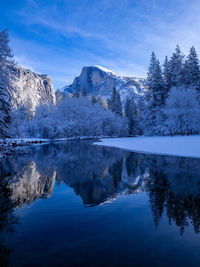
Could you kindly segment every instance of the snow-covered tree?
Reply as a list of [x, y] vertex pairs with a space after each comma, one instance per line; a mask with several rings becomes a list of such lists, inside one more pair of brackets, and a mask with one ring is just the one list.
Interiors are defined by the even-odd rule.
[[0, 138], [4, 138], [9, 136], [8, 130], [8, 126], [10, 122], [10, 107], [9, 98], [4, 86], [4, 85], [0, 80]]
[[58, 106], [60, 102], [63, 98], [63, 95], [60, 89], [58, 88], [55, 93], [56, 97], [56, 103]]
[[200, 107], [196, 97], [196, 90], [192, 87], [187, 89], [183, 86], [178, 88], [172, 87], [170, 90], [169, 95], [167, 99], [165, 109], [164, 107], [163, 112], [166, 118], [165, 123], [165, 129], [164, 133], [172, 135], [183, 134], [196, 134], [200, 132]]
[[200, 69], [198, 56], [194, 47], [195, 46], [192, 46], [187, 57], [185, 61], [183, 73], [184, 81], [187, 86], [193, 86], [197, 85], [197, 84], [200, 79]]
[[73, 96], [74, 97], [78, 98], [80, 96], [80, 92], [76, 89], [74, 89]]
[[98, 102], [96, 96], [93, 94], [91, 98], [92, 103], [95, 104]]
[[28, 123], [24, 120], [19, 124], [19, 119], [15, 120], [18, 122], [14, 125], [13, 129], [16, 129], [17, 134], [23, 135], [27, 137], [41, 137], [45, 138], [68, 137], [81, 137], [85, 136], [89, 137], [100, 136], [117, 136], [126, 135], [127, 131], [126, 120], [117, 115], [109, 110], [105, 110], [101, 105], [97, 103], [94, 105], [91, 100], [85, 97], [78, 97], [80, 98], [66, 96], [60, 103], [59, 106], [47, 105], [38, 107], [36, 111], [35, 117]]
[[126, 117], [128, 122], [128, 126], [129, 134], [131, 135], [133, 131], [133, 110], [132, 110], [130, 98], [127, 97], [125, 104], [125, 108], [124, 113], [125, 111], [125, 117]]
[[182, 52], [181, 51], [180, 47], [177, 44], [177, 46], [174, 53], [173, 54], [169, 62], [170, 73], [171, 77], [171, 86], [175, 86], [177, 87], [183, 83], [184, 79], [183, 67], [184, 61], [184, 56]]
[[166, 55], [165, 60], [163, 66], [163, 77], [164, 85], [165, 95], [165, 99], [166, 99], [168, 92], [171, 86], [172, 86], [171, 79], [170, 64], [167, 56]]
[[121, 97], [119, 93], [116, 89], [117, 88], [113, 88], [112, 94], [110, 99], [108, 99], [108, 108], [113, 112], [120, 116], [122, 116], [123, 115], [122, 110], [122, 108]]
[[116, 113], [117, 115], [122, 117], [123, 113], [122, 112], [122, 106], [121, 97], [119, 92], [117, 92], [116, 101]]
[[10, 120], [10, 104], [9, 93], [8, 93], [11, 88], [11, 72], [10, 72], [13, 61], [12, 62], [13, 55], [11, 49], [9, 45], [9, 42], [7, 30], [4, 30], [0, 32], [0, 136], [1, 138], [8, 137], [9, 135], [8, 131], [8, 127]]
[[114, 87], [112, 91], [111, 97], [107, 100], [108, 106], [108, 107], [112, 112], [116, 112], [116, 103], [117, 91], [115, 87]]
[[81, 91], [81, 95], [85, 97], [87, 96], [87, 92], [85, 88], [84, 87]]
[[107, 109], [107, 103], [106, 102], [100, 94], [97, 99], [97, 102], [105, 109]]
[[124, 109], [125, 114], [125, 118], [126, 116], [128, 122], [128, 126], [129, 134], [131, 135], [135, 135], [139, 134], [138, 123], [138, 118], [137, 108], [135, 104], [134, 99], [129, 99], [131, 98], [127, 97], [125, 105], [125, 111]]
[[151, 134], [149, 135], [157, 134], [159, 133], [159, 129], [163, 119], [162, 117], [162, 113], [161, 108], [164, 103], [165, 92], [164, 88], [164, 84], [160, 64], [157, 58], [156, 57], [154, 52], [152, 52], [149, 69], [148, 68], [147, 78], [146, 85], [147, 83], [146, 104], [147, 102], [146, 106], [144, 122], [145, 126], [144, 128], [145, 134]]
[[137, 112], [138, 128], [138, 134], [141, 135], [144, 133], [144, 129], [145, 123], [144, 124], [145, 116], [145, 107], [146, 109], [145, 103], [145, 99], [142, 95], [138, 100], [137, 107]]

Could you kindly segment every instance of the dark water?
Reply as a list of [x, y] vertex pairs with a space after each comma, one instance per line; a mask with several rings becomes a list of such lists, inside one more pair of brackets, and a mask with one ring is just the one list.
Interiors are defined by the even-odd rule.
[[73, 142], [65, 144], [46, 145], [29, 148], [30, 154], [19, 155], [0, 162], [0, 266], [93, 266], [200, 266], [200, 160], [196, 159], [131, 153], [119, 149], [94, 146], [89, 142]]

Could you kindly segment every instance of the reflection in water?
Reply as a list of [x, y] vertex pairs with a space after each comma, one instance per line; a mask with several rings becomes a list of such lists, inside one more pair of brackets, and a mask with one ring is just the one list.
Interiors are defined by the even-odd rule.
[[11, 199], [12, 195], [12, 191], [10, 188], [10, 184], [7, 178], [10, 177], [10, 173], [5, 171], [7, 170], [2, 171], [2, 168], [0, 168], [0, 258], [1, 266], [8, 266], [10, 251], [11, 253], [10, 249], [6, 244], [6, 243], [5, 239], [6, 235], [10, 235], [15, 232], [14, 231], [14, 226], [18, 221], [18, 219], [14, 214], [15, 205]]
[[157, 228], [165, 210], [170, 224], [173, 220], [180, 228], [180, 233], [183, 234], [185, 227], [191, 223], [195, 233], [199, 233], [200, 227], [200, 174], [199, 165], [200, 161], [198, 159], [163, 157], [150, 156], [149, 164], [149, 177], [146, 182], [145, 189], [149, 196], [154, 222]]
[[183, 234], [185, 228], [191, 223], [195, 233], [199, 233], [200, 229], [200, 178], [199, 159], [140, 154], [122, 151], [118, 149], [101, 147], [96, 147], [87, 142], [72, 142], [65, 144], [59, 144], [39, 146], [30, 148], [32, 152], [23, 156], [22, 155], [2, 160], [0, 164], [0, 251], [0, 258], [3, 255], [5, 267], [9, 251], [6, 247], [3, 236], [7, 232], [12, 233], [14, 225], [18, 221], [13, 212], [16, 208], [22, 207], [25, 204], [29, 204], [39, 198], [49, 198], [52, 194], [55, 181], [59, 185], [61, 182], [72, 188], [77, 195], [81, 197], [84, 204], [88, 206], [94, 206], [115, 199], [121, 194], [133, 194], [143, 192], [148, 194], [154, 222], [157, 228], [164, 213], [166, 213], [170, 225], [173, 220], [180, 229], [180, 233]]

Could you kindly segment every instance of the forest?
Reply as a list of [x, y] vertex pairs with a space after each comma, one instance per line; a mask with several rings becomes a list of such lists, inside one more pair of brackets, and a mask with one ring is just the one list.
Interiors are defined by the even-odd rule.
[[146, 135], [150, 136], [157, 135], [191, 135], [200, 133], [200, 68], [198, 56], [194, 46], [190, 50], [187, 56], [184, 55], [178, 45], [170, 58], [166, 57], [163, 64], [160, 63], [153, 51], [152, 53], [145, 83], [145, 90], [138, 100], [132, 96], [126, 98], [125, 105], [122, 105], [122, 100], [117, 88], [111, 88], [112, 93], [109, 99], [104, 99], [100, 96], [93, 95], [89, 95], [84, 88], [80, 91], [74, 90], [73, 96], [66, 96], [58, 97], [55, 105], [51, 103], [38, 105], [36, 110], [32, 111], [28, 102], [16, 108], [11, 105], [10, 92], [14, 90], [12, 68], [15, 64], [13, 52], [10, 47], [7, 29], [0, 32], [0, 137], [3, 138], [35, 137], [40, 138], [62, 138], [101, 137], [108, 137], [133, 136]]

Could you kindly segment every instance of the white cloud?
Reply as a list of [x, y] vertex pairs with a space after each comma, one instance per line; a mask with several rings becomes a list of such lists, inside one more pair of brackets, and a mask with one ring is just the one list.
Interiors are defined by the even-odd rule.
[[[45, 27], [55, 35], [59, 35], [66, 38], [66, 40], [74, 40], [78, 35], [83, 41], [79, 47], [69, 47], [69, 50], [64, 51], [63, 47], [57, 47], [56, 51], [59, 58], [56, 60], [53, 51], [49, 50], [53, 57], [50, 61], [53, 66], [48, 66], [49, 62], [42, 63], [47, 69], [61, 80], [67, 79], [66, 83], [79, 73], [82, 65], [102, 65], [120, 74], [135, 76], [145, 76], [146, 71], [151, 51], [154, 50], [161, 60], [168, 54], [169, 57], [178, 43], [186, 54], [191, 46], [195, 45], [198, 52], [200, 52], [200, 23], [199, 19], [200, 7], [199, 1], [179, 0], [169, 0], [167, 4], [162, 1], [155, 0], [147, 1], [141, 0], [140, 2], [128, 0], [118, 0], [86, 1], [80, 2], [80, 6], [70, 7], [70, 12], [68, 12], [69, 7], [64, 6], [62, 11], [58, 6], [50, 5], [42, 9], [38, 1], [29, 0], [26, 7], [19, 12], [18, 15], [28, 27], [34, 30], [34, 26]], [[32, 66], [37, 69], [38, 63], [32, 61], [32, 57], [28, 59], [26, 55], [26, 59], [21, 58], [18, 62], [26, 66]], [[63, 66], [66, 70], [62, 76], [57, 74], [61, 68], [58, 60], [62, 61]], [[46, 35], [47, 40], [54, 37]], [[66, 5], [73, 2], [68, 1]], [[90, 2], [90, 5], [83, 4]]]

